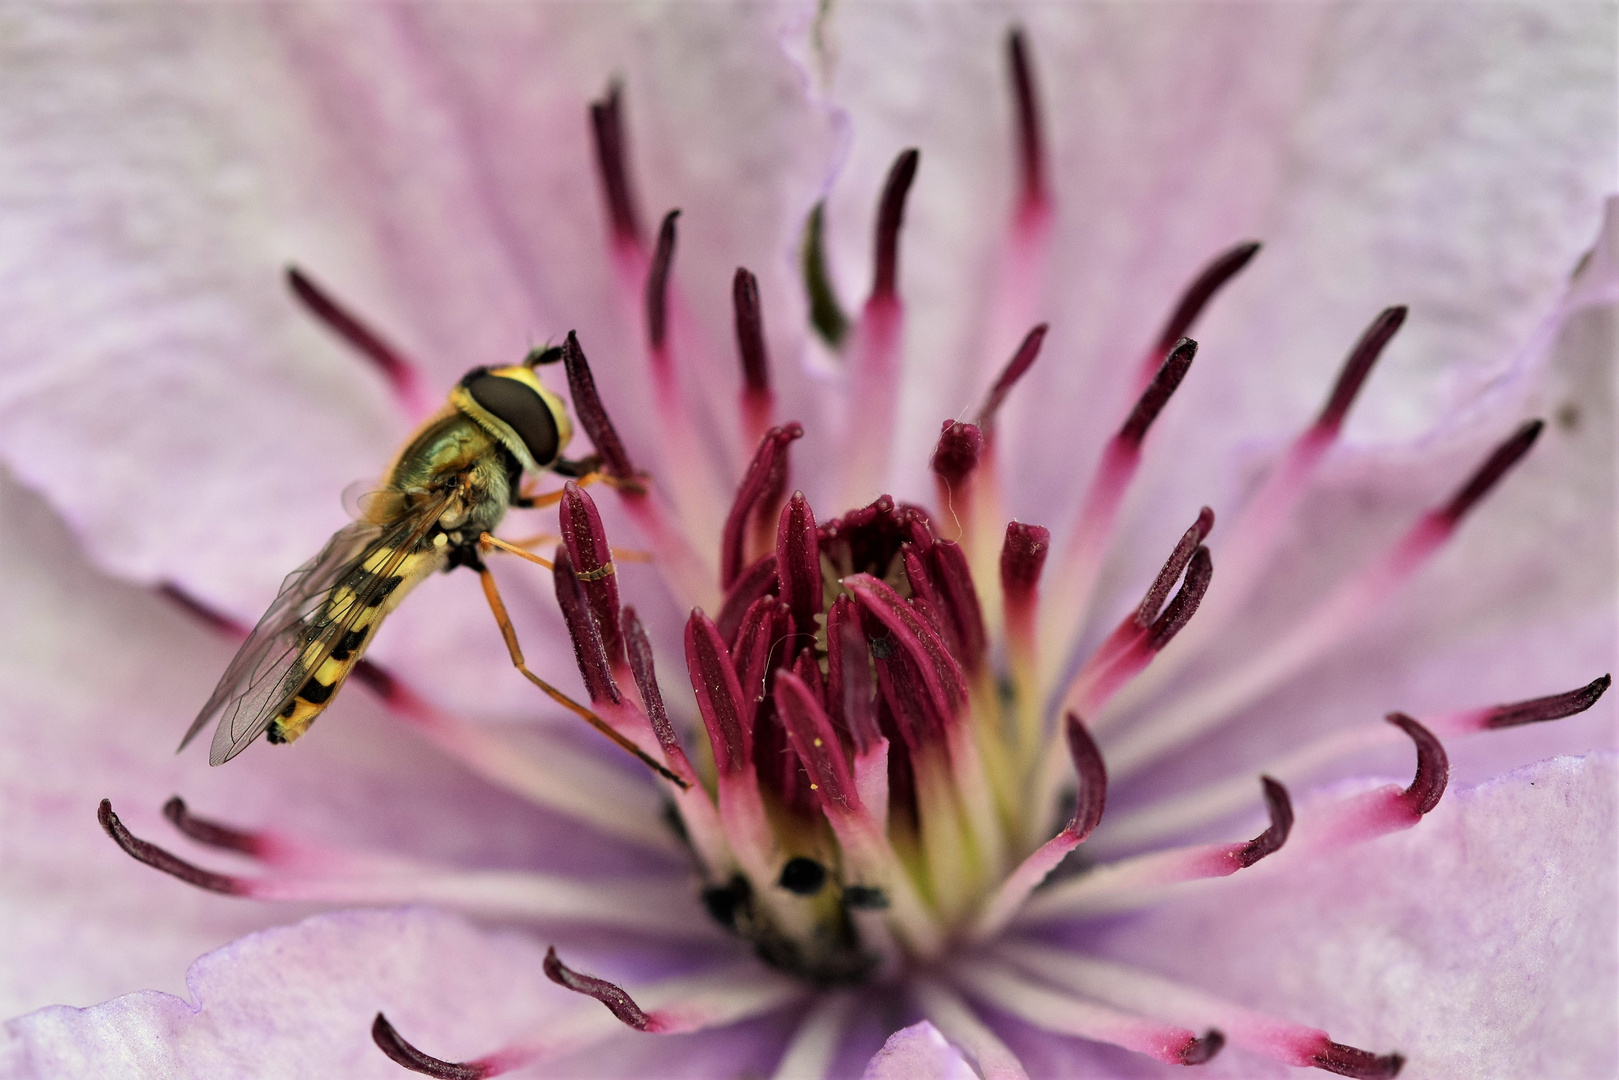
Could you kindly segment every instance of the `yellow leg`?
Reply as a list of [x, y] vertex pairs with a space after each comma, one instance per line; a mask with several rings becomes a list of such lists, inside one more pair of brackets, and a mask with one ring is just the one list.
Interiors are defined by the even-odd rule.
[[496, 549], [513, 554], [539, 565], [549, 570], [554, 568], [552, 561], [527, 551], [521, 546], [507, 542], [495, 537], [491, 534], [485, 532], [480, 535], [479, 545], [483, 550]]
[[690, 785], [623, 735], [615, 730], [595, 712], [579, 703], [535, 674], [527, 667], [513, 627], [493, 577], [487, 568], [482, 568], [479, 573], [485, 595], [509, 652], [513, 664], [526, 678], [554, 701], [578, 716], [622, 748], [634, 755], [657, 773], [683, 789]]
[[[553, 566], [549, 560], [530, 554], [528, 550], [543, 544], [554, 544], [561, 540], [555, 533], [544, 533], [507, 542], [486, 533], [480, 539], [480, 544], [486, 549], [493, 548], [520, 555], [549, 569]], [[616, 560], [644, 563], [654, 562], [652, 553], [637, 549], [625, 549], [610, 546], [611, 557]]]

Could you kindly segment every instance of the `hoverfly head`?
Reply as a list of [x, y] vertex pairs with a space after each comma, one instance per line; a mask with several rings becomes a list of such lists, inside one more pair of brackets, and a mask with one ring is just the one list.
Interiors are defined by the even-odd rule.
[[516, 457], [526, 470], [537, 472], [555, 464], [572, 437], [572, 422], [564, 402], [540, 383], [527, 363], [520, 365], [493, 369], [480, 367], [468, 372], [451, 393], [451, 404], [491, 434]]

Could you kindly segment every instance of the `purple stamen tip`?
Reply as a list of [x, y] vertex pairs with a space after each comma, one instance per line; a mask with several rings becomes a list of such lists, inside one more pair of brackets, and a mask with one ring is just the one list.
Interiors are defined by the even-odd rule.
[[1021, 27], [1014, 27], [1008, 33], [1007, 46], [1014, 96], [1023, 202], [1027, 205], [1042, 205], [1047, 199], [1044, 149], [1039, 105], [1029, 52]]
[[675, 209], [668, 212], [662, 220], [647, 279], [645, 301], [648, 332], [651, 347], [654, 351], [663, 349], [666, 336], [668, 281], [675, 249], [676, 237], [676, 221], [681, 211]]
[[815, 620], [822, 610], [822, 582], [819, 557], [818, 537], [814, 515], [802, 492], [795, 492], [781, 513], [778, 525], [776, 552], [776, 562], [781, 597], [789, 606], [794, 626], [803, 639], [813, 639], [817, 628]]
[[1290, 834], [1294, 819], [1294, 815], [1289, 794], [1281, 783], [1268, 776], [1262, 776], [1261, 781], [1270, 819], [1270, 826], [1257, 837], [1242, 847], [1234, 856], [1240, 867], [1246, 868], [1281, 849]]
[[757, 278], [747, 269], [738, 267], [733, 280], [733, 300], [736, 334], [746, 390], [757, 395], [771, 392], [769, 362], [764, 333]]
[[577, 578], [590, 605], [590, 609], [606, 650], [608, 663], [616, 665], [623, 661], [623, 646], [619, 631], [619, 594], [615, 567], [598, 507], [588, 493], [572, 481], [567, 481], [559, 508], [559, 526]]
[[931, 469], [948, 488], [954, 489], [977, 467], [984, 445], [982, 430], [976, 425], [947, 420], [942, 425], [940, 438], [931, 461]]
[[1413, 813], [1420, 816], [1430, 812], [1440, 801], [1448, 782], [1448, 757], [1439, 739], [1414, 719], [1398, 712], [1387, 714], [1386, 721], [1401, 728], [1415, 743], [1418, 757], [1417, 769], [1412, 782], [1404, 791], [1402, 797], [1409, 805]]
[[1042, 323], [1031, 329], [993, 385], [976, 418], [977, 425], [986, 431], [991, 431], [999, 410], [1013, 387], [1028, 371], [1038, 356], [1049, 328], [1048, 324]]
[[763, 436], [735, 497], [722, 529], [720, 575], [722, 588], [730, 589], [742, 573], [747, 525], [761, 512], [773, 512], [775, 501], [784, 487], [787, 475], [787, 446], [805, 433], [802, 425], [795, 421], [771, 429]]
[[1536, 419], [1522, 424], [1510, 437], [1498, 446], [1437, 515], [1440, 521], [1452, 527], [1481, 500], [1531, 449], [1544, 427], [1544, 421]]
[[902, 152], [891, 167], [880, 199], [876, 232], [874, 280], [871, 295], [872, 300], [893, 300], [897, 298], [898, 243], [908, 194], [915, 177], [919, 161], [919, 151], [913, 148]]
[[[553, 579], [556, 598], [574, 648], [576, 662], [591, 702], [609, 701], [617, 705], [621, 700], [601, 627], [592, 609], [591, 602], [578, 576], [566, 547], [559, 545], [554, 554]], [[615, 611], [613, 630], [617, 632], [617, 617]]]
[[487, 1067], [476, 1063], [455, 1063], [433, 1057], [422, 1052], [400, 1036], [380, 1011], [374, 1020], [371, 1033], [374, 1042], [389, 1059], [408, 1070], [440, 1080], [480, 1080], [492, 1074]]
[[320, 321], [369, 360], [380, 370], [397, 392], [404, 391], [415, 378], [415, 372], [410, 363], [378, 334], [340, 304], [325, 290], [294, 265], [286, 268], [287, 282], [297, 299]]
[[576, 416], [602, 460], [605, 470], [620, 482], [620, 491], [637, 494], [645, 494], [622, 442], [603, 406], [588, 363], [579, 345], [575, 331], [570, 330], [563, 346], [563, 359]]
[[1193, 1038], [1179, 1054], [1180, 1063], [1188, 1066], [1205, 1064], [1223, 1049], [1226, 1040], [1222, 1032], [1211, 1028], [1200, 1038]]
[[204, 870], [147, 841], [142, 840], [131, 834], [111, 808], [110, 800], [104, 798], [98, 806], [98, 821], [104, 830], [126, 854], [138, 861], [197, 887], [227, 895], [245, 895], [246, 891], [240, 879]]
[[1199, 546], [1193, 553], [1188, 563], [1182, 587], [1150, 628], [1147, 647], [1155, 652], [1164, 648], [1194, 615], [1212, 578], [1212, 559], [1207, 547]]
[[1496, 707], [1487, 712], [1480, 726], [1486, 729], [1497, 729], [1565, 718], [1585, 711], [1593, 706], [1611, 686], [1612, 676], [1605, 674], [1583, 687], [1564, 693]]
[[1162, 330], [1156, 345], [1156, 352], [1165, 353], [1191, 329], [1196, 320], [1215, 295], [1252, 260], [1262, 246], [1258, 241], [1250, 241], [1238, 245], [1219, 256], [1206, 266], [1188, 287]]
[[1399, 1074], [1405, 1061], [1402, 1055], [1395, 1053], [1379, 1055], [1340, 1043], [1329, 1042], [1325, 1048], [1314, 1055], [1311, 1062], [1312, 1067], [1357, 1080], [1391, 1080]]
[[1132, 447], [1139, 447], [1152, 424], [1184, 378], [1196, 355], [1197, 343], [1190, 338], [1182, 337], [1171, 348], [1116, 437], [1120, 443]]
[[1199, 546], [1212, 530], [1214, 522], [1213, 510], [1205, 506], [1192, 526], [1184, 534], [1152, 584], [1137, 611], [1135, 618], [1137, 626], [1143, 629], [1150, 626], [1159, 613], [1171, 590]]
[[622, 84], [615, 80], [609, 86], [605, 98], [591, 104], [590, 111], [598, 168], [614, 237], [619, 240], [638, 242], [642, 234], [629, 183], [627, 158], [621, 102]]
[[651, 1019], [622, 988], [611, 982], [575, 971], [564, 964], [559, 958], [554, 947], [549, 947], [543, 965], [544, 974], [554, 982], [572, 991], [592, 997], [603, 1004], [620, 1021], [636, 1030], [647, 1031], [652, 1025]]
[[621, 613], [621, 630], [625, 642], [628, 662], [656, 737], [672, 762], [678, 760], [677, 755], [683, 756], [678, 736], [672, 726], [656, 679], [652, 646], [633, 606], [625, 606]]
[[253, 856], [262, 855], [265, 846], [262, 838], [256, 834], [232, 828], [191, 814], [183, 799], [176, 794], [163, 805], [162, 812], [178, 831], [197, 842], [209, 846]]
[[1000, 569], [1004, 592], [1010, 597], [1028, 597], [1037, 586], [1050, 548], [1050, 530], [1041, 526], [1012, 521], [1008, 523], [1001, 555]]
[[1330, 396], [1315, 424], [1316, 429], [1334, 432], [1339, 428], [1375, 364], [1406, 318], [1408, 310], [1404, 305], [1384, 309], [1365, 331], [1345, 362]]
[[1077, 842], [1082, 842], [1100, 823], [1105, 807], [1107, 788], [1107, 778], [1105, 764], [1098, 748], [1076, 713], [1067, 712], [1064, 719], [1066, 740], [1078, 779], [1075, 810], [1067, 829]]

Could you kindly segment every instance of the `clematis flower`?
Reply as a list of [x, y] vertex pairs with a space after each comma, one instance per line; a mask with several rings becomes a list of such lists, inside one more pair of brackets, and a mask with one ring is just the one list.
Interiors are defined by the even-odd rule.
[[[374, 7], [40, 12], [10, 37], [14, 145], [39, 149], [9, 174], [13, 296], [0, 403], [14, 644], [6, 673], [7, 938], [15, 1011], [67, 999], [11, 1022], [0, 1055], [5, 1075], [695, 1075], [866, 1076], [1285, 1075], [1293, 1065], [1366, 1076], [1604, 1075], [1615, 1067], [1611, 714], [1612, 305], [1619, 296], [1619, 232], [1596, 219], [1613, 155], [1611, 12], [1352, 8], [1030, 9], [941, 9]], [[433, 580], [390, 617], [366, 667], [306, 739], [210, 770], [167, 749], [278, 581], [342, 522], [331, 495], [376, 466], [453, 378], [561, 342], [573, 412], [614, 484], [565, 488], [557, 516], [508, 524], [551, 534], [553, 570], [499, 566], [528, 660], [673, 774], [668, 781], [530, 694], [464, 574]], [[250, 934], [196, 961], [182, 997], [152, 989], [197, 951], [317, 906], [369, 905]], [[284, 261], [305, 317], [274, 289]]]

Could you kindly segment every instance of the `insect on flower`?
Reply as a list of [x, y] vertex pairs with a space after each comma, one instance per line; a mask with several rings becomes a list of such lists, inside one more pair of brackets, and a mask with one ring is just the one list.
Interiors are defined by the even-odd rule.
[[[562, 456], [574, 429], [564, 402], [537, 379], [533, 368], [563, 361], [566, 348], [554, 346], [532, 350], [521, 365], [472, 369], [453, 388], [445, 405], [420, 425], [385, 475], [382, 487], [363, 498], [358, 519], [337, 532], [315, 558], [286, 577], [274, 602], [241, 647], [179, 745], [182, 750], [217, 715], [209, 762], [217, 766], [235, 757], [262, 734], [273, 744], [296, 740], [333, 700], [388, 614], [429, 574], [465, 566], [476, 571], [515, 666], [536, 686], [662, 774], [668, 771], [599, 717], [528, 670], [494, 580], [481, 558], [490, 548], [513, 553], [550, 568], [551, 562], [492, 535], [510, 508], [536, 508], [556, 503], [562, 494], [525, 494], [522, 478], [547, 472], [588, 481], [597, 479], [595, 456], [575, 461]], [[295, 269], [288, 275], [297, 294], [342, 330], [357, 326]]]

